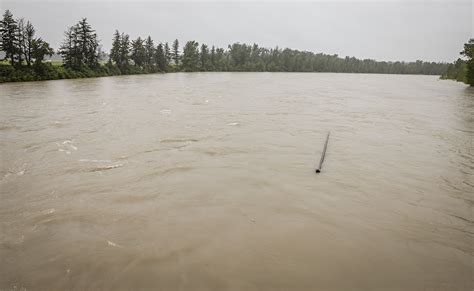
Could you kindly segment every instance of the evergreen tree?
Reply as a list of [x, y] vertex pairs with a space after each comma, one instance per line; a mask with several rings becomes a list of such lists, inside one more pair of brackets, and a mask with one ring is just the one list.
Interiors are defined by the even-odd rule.
[[144, 42], [139, 36], [136, 40], [132, 41], [131, 48], [131, 58], [134, 62], [136, 66], [141, 67], [142, 67], [145, 62], [146, 54], [145, 48], [143, 44]]
[[117, 29], [114, 34], [112, 42], [112, 47], [109, 56], [109, 62], [113, 62], [118, 65], [120, 65], [121, 55], [120, 56], [121, 42], [121, 36], [119, 31]]
[[16, 39], [15, 48], [16, 46], [16, 53], [17, 63], [20, 67], [23, 63], [23, 57], [25, 54], [25, 29], [24, 18], [21, 18], [17, 20]]
[[168, 69], [168, 62], [166, 58], [164, 47], [162, 43], [160, 43], [157, 47], [155, 54], [155, 61], [159, 70], [162, 72], [166, 72]]
[[119, 58], [119, 67], [122, 72], [126, 71], [128, 69], [130, 57], [130, 44], [129, 35], [127, 34], [122, 33], [121, 36], [121, 40]]
[[150, 36], [148, 36], [145, 43], [145, 64], [151, 67], [154, 66], [154, 63], [155, 49], [153, 41]]
[[210, 58], [208, 46], [204, 44], [201, 45], [200, 60], [200, 66], [202, 71], [209, 71], [211, 67], [210, 64]]
[[179, 64], [180, 57], [179, 52], [179, 43], [177, 38], [173, 43], [173, 50], [171, 54], [172, 59], [173, 59], [176, 66], [180, 65]]
[[59, 52], [62, 56], [64, 65], [71, 68], [78, 69], [85, 65], [91, 68], [95, 68], [99, 67], [100, 46], [97, 37], [97, 35], [85, 17], [74, 26], [69, 28], [65, 33], [65, 38], [60, 48]]
[[210, 63], [211, 69], [212, 71], [216, 70], [216, 49], [214, 45], [213, 45], [211, 49], [210, 58]]
[[199, 68], [199, 54], [198, 50], [199, 44], [195, 41], [188, 41], [185, 46], [183, 50], [182, 61], [182, 66], [184, 71], [190, 72], [197, 71]]
[[25, 47], [24, 51], [25, 55], [25, 59], [28, 66], [31, 66], [33, 57], [33, 46], [35, 31], [34, 26], [28, 21], [25, 28], [24, 37]]
[[18, 51], [18, 49], [16, 46], [18, 40], [16, 32], [17, 30], [17, 23], [14, 19], [12, 13], [8, 10], [6, 10], [3, 16], [0, 34], [1, 34], [1, 48], [5, 53], [5, 58], [10, 60], [11, 65], [15, 65], [16, 56]]
[[77, 46], [76, 36], [74, 27], [69, 27], [64, 33], [64, 39], [60, 47], [58, 52], [62, 57], [63, 61], [63, 65], [66, 67], [70, 67], [71, 68], [76, 67], [76, 53], [75, 53], [77, 49], [76, 44]]
[[464, 46], [464, 50], [460, 53], [466, 57], [467, 57], [467, 62], [466, 60], [467, 66], [466, 79], [467, 83], [471, 86], [474, 86], [474, 39], [470, 39]]
[[170, 48], [168, 44], [168, 42], [166, 42], [164, 46], [164, 52], [166, 59], [167, 64], [169, 64], [171, 61], [171, 55]]

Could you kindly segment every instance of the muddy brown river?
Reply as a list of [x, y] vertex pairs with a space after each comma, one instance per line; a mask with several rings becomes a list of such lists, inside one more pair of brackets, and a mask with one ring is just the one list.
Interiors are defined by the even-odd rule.
[[[474, 90], [460, 83], [440, 80], [435, 76], [293, 73], [179, 73], [72, 80], [0, 84], [0, 290], [423, 290], [474, 290]], [[322, 173], [315, 173], [328, 130], [331, 134]]]

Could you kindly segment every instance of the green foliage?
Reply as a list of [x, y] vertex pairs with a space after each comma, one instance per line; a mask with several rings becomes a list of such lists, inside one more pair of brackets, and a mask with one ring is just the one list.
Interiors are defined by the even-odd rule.
[[465, 76], [466, 81], [470, 86], [474, 86], [474, 39], [470, 39], [464, 46], [464, 50], [460, 53], [463, 55], [468, 58], [466, 59], [467, 67], [466, 78]]
[[442, 74], [440, 78], [443, 79], [448, 79], [455, 80], [459, 82], [462, 82], [467, 83], [467, 77], [466, 79], [467, 69], [467, 62], [459, 58], [457, 61], [452, 64], [449, 64], [446, 73]]
[[464, 46], [464, 50], [459, 53], [467, 58], [467, 61], [460, 58], [453, 63], [449, 64], [445, 72], [441, 75], [440, 79], [448, 79], [455, 80], [459, 82], [463, 82], [470, 85], [470, 86], [474, 86], [474, 39], [470, 39]]
[[163, 44], [160, 43], [157, 47], [156, 51], [155, 52], [155, 62], [157, 67], [159, 71], [164, 72], [168, 71], [168, 59], [167, 59], [163, 45]]
[[174, 64], [177, 66], [179, 66], [180, 57], [179, 50], [179, 42], [177, 38], [173, 43], [172, 51], [171, 53], [171, 57], [174, 61]]
[[85, 17], [75, 25], [67, 29], [65, 33], [65, 37], [59, 51], [63, 59], [64, 65], [67, 67], [75, 69], [80, 71], [83, 66], [85, 65], [91, 68], [99, 68], [99, 57], [100, 53], [97, 35]]
[[139, 36], [136, 40], [132, 41], [131, 48], [131, 58], [136, 66], [141, 67], [143, 66], [145, 62], [146, 54], [145, 48], [143, 45], [143, 41]]
[[198, 49], [199, 45], [196, 41], [188, 41], [183, 49], [182, 62], [182, 67], [185, 72], [191, 72], [198, 71], [199, 67], [199, 53]]
[[39, 38], [31, 40], [31, 43], [30, 60], [33, 59], [35, 60], [35, 64], [38, 65], [42, 63], [46, 55], [47, 56], [51, 56], [54, 54], [54, 50], [50, 47], [48, 43]]
[[3, 18], [1, 22], [0, 31], [1, 40], [2, 40], [1, 44], [1, 48], [5, 53], [5, 59], [8, 59], [13, 66], [16, 64], [17, 56], [19, 52], [19, 48], [17, 46], [17, 21], [13, 17], [12, 13], [7, 9], [3, 15]]

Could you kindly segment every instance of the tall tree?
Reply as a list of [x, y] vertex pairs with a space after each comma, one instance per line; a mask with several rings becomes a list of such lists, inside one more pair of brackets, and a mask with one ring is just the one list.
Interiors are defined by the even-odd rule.
[[59, 52], [62, 56], [64, 65], [75, 69], [80, 69], [84, 64], [90, 68], [96, 68], [99, 66], [100, 48], [99, 42], [97, 38], [97, 35], [85, 18], [83, 18], [75, 25], [69, 28], [65, 33], [65, 38], [60, 48]]
[[25, 27], [24, 39], [25, 43], [25, 47], [24, 51], [25, 55], [25, 59], [28, 66], [31, 66], [33, 57], [32, 55], [33, 53], [33, 46], [35, 31], [34, 26], [28, 21]]
[[211, 69], [212, 71], [216, 70], [216, 49], [214, 45], [213, 45], [211, 49], [210, 58]]
[[467, 82], [470, 86], [474, 86], [474, 39], [470, 39], [464, 46], [464, 50], [460, 53], [463, 55], [468, 58], [467, 59], [467, 69], [466, 78]]
[[152, 66], [154, 65], [154, 61], [155, 49], [153, 41], [150, 36], [148, 36], [145, 43], [145, 64], [151, 67]]
[[188, 41], [183, 49], [182, 62], [182, 66], [184, 71], [193, 72], [193, 71], [197, 71], [199, 68], [199, 54], [198, 49], [199, 45], [198, 42], [194, 41]]
[[166, 42], [164, 46], [164, 54], [166, 58], [167, 63], [169, 64], [171, 61], [171, 55], [170, 48], [168, 44], [168, 42]]
[[201, 70], [204, 71], [208, 71], [211, 69], [210, 62], [210, 58], [208, 46], [204, 44], [202, 44], [201, 47], [200, 56], [200, 60]]
[[25, 54], [25, 27], [24, 18], [21, 18], [17, 20], [16, 41], [15, 48], [16, 46], [16, 56], [18, 65], [22, 66], [23, 62], [23, 57]]
[[52, 56], [54, 52], [54, 50], [50, 47], [48, 43], [44, 41], [40, 38], [36, 38], [38, 39], [33, 39], [31, 43], [31, 59], [35, 59], [35, 65], [38, 65], [42, 63], [46, 55], [47, 56]]
[[178, 66], [179, 64], [180, 57], [179, 52], [179, 43], [178, 39], [174, 39], [176, 40], [173, 43], [172, 51], [171, 55], [173, 60], [174, 60], [175, 65]]
[[112, 42], [112, 47], [109, 56], [109, 60], [110, 62], [114, 62], [115, 64], [120, 65], [120, 56], [121, 38], [120, 31], [116, 30], [115, 31]]
[[18, 50], [16, 46], [17, 40], [18, 42], [16, 33], [17, 29], [17, 23], [12, 14], [9, 10], [6, 10], [4, 14], [3, 13], [3, 18], [1, 22], [1, 30], [0, 32], [2, 41], [1, 42], [1, 48], [5, 53], [5, 58], [10, 60], [11, 65], [15, 65], [16, 55]]
[[129, 65], [130, 55], [129, 57], [130, 49], [130, 39], [128, 34], [121, 33], [120, 55], [120, 59], [119, 68], [123, 71], [127, 69]]
[[168, 63], [166, 57], [164, 48], [162, 43], [160, 43], [157, 47], [155, 54], [155, 61], [158, 68], [161, 72], [166, 72], [168, 68]]
[[142, 37], [138, 37], [136, 40], [132, 41], [131, 48], [131, 58], [134, 62], [136, 66], [141, 67], [142, 67], [145, 62], [146, 54], [145, 49], [143, 43], [145, 42], [140, 38]]
[[58, 51], [58, 52], [62, 57], [64, 66], [72, 68], [77, 66], [76, 57], [77, 44], [76, 37], [75, 28], [73, 27], [69, 27], [64, 33], [64, 39]]

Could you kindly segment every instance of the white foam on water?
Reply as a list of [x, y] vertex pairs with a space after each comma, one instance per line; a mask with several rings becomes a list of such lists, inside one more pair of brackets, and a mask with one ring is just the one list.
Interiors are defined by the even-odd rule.
[[107, 244], [110, 246], [114, 247], [118, 247], [122, 248], [124, 247], [111, 241], [107, 240]]
[[87, 159], [80, 159], [77, 161], [82, 162], [86, 162], [101, 163], [110, 163], [113, 161], [109, 160], [103, 160]]
[[231, 126], [237, 126], [241, 124], [237, 122], [232, 122], [234, 123], [229, 123], [226, 125]]
[[120, 163], [118, 164], [108, 166], [100, 167], [103, 169], [112, 169], [116, 168], [121, 167], [124, 165]]
[[53, 208], [49, 209], [47, 209], [42, 212], [45, 214], [53, 214], [56, 210]]
[[159, 111], [161, 112], [159, 113], [166, 114], [171, 114], [171, 109], [164, 109]]
[[107, 166], [99, 166], [95, 168], [89, 170], [87, 171], [93, 172], [97, 172], [113, 169], [118, 168], [123, 166], [123, 164], [119, 163], [120, 164], [116, 164]]

